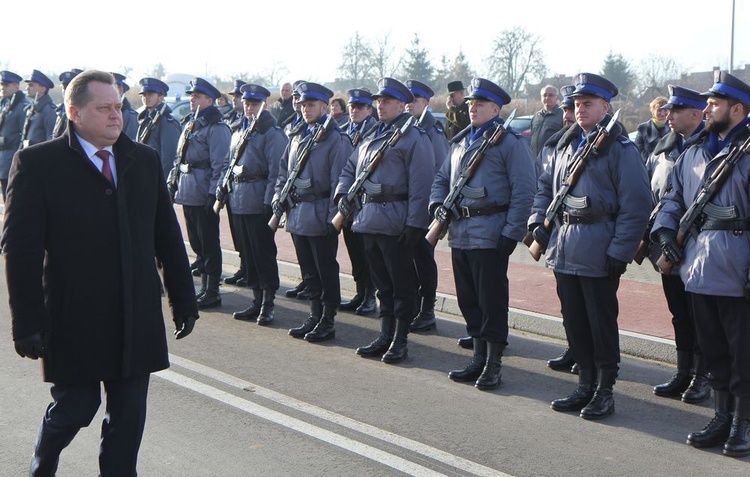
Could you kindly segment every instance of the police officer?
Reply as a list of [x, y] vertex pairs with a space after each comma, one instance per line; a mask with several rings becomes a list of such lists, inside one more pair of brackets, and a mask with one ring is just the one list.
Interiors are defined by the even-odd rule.
[[27, 84], [27, 93], [28, 97], [31, 102], [26, 109], [26, 117], [24, 126], [22, 142], [20, 147], [25, 147], [52, 139], [53, 132], [56, 118], [55, 109], [56, 106], [49, 95], [49, 90], [54, 88], [54, 83], [48, 77], [38, 70], [33, 70], [30, 79], [24, 80]]
[[672, 191], [664, 196], [662, 208], [656, 218], [651, 235], [654, 241], [660, 243], [664, 254], [672, 263], [680, 263], [679, 273], [691, 298], [698, 338], [715, 397], [715, 416], [703, 430], [688, 434], [687, 443], [700, 448], [724, 445], [724, 455], [736, 457], [750, 454], [750, 348], [747, 344], [750, 340], [750, 267], [750, 164], [747, 149], [739, 156], [734, 169], [703, 210], [700, 224], [686, 236], [683, 251], [675, 239], [680, 219], [698, 195], [706, 179], [717, 170], [731, 150], [746, 142], [750, 136], [750, 85], [723, 71], [716, 71], [713, 85], [706, 94], [705, 131], [699, 135], [699, 140], [686, 149], [672, 170]]
[[243, 261], [247, 281], [253, 290], [254, 300], [251, 306], [232, 315], [237, 319], [257, 319], [258, 325], [268, 325], [273, 319], [275, 293], [279, 286], [278, 264], [276, 260], [277, 250], [273, 232], [267, 225], [272, 213], [271, 206], [280, 160], [289, 141], [268, 110], [259, 111], [271, 94], [265, 87], [255, 84], [243, 84], [240, 88], [244, 106], [244, 115], [239, 129], [233, 133], [227, 168], [236, 159], [229, 176], [230, 182], [228, 191], [219, 186], [216, 191], [217, 199], [222, 200], [227, 196], [238, 247]]
[[377, 107], [380, 120], [370, 135], [365, 138], [343, 170], [336, 192], [339, 207], [344, 215], [353, 214], [352, 231], [364, 234], [364, 244], [374, 284], [378, 290], [380, 301], [381, 332], [373, 342], [356, 350], [357, 354], [364, 357], [381, 357], [382, 362], [393, 363], [401, 361], [407, 357], [407, 338], [410, 324], [415, 314], [416, 291], [415, 286], [416, 278], [413, 263], [415, 245], [424, 235], [428, 225], [427, 207], [434, 163], [434, 153], [427, 134], [419, 127], [409, 127], [395, 145], [387, 150], [382, 160], [366, 182], [361, 207], [354, 213], [357, 205], [346, 199], [345, 195], [362, 169], [369, 163], [383, 143], [387, 141], [413, 117], [405, 111], [406, 104], [415, 100], [412, 92], [402, 83], [395, 79], [386, 77], [378, 81], [378, 92], [372, 97], [378, 101]]
[[227, 93], [232, 99], [232, 104], [233, 108], [223, 116], [223, 120], [229, 125], [233, 133], [242, 127], [245, 117], [243, 101], [243, 93], [241, 92], [241, 88], [246, 82], [240, 79], [234, 79], [234, 88]]
[[611, 122], [608, 113], [611, 99], [619, 93], [617, 87], [606, 78], [593, 74], [583, 73], [576, 76], [574, 94], [577, 124], [569, 128], [561, 138], [549, 166], [538, 181], [538, 189], [528, 223], [537, 243], [547, 250], [547, 267], [554, 269], [567, 337], [579, 367], [579, 387], [569, 396], [552, 402], [551, 407], [557, 411], [580, 411], [583, 419], [601, 419], [614, 413], [613, 386], [616, 380], [620, 358], [617, 319], [618, 302], [616, 294], [621, 276], [634, 255], [647, 224], [652, 201], [645, 168], [636, 148], [624, 134], [619, 122], [614, 124], [596, 156], [589, 159], [582, 174], [565, 198], [561, 216], [557, 217], [550, 234], [542, 224], [547, 208], [563, 182], [574, 159], [599, 130]]
[[[67, 130], [67, 118], [64, 100], [56, 107], [55, 111], [57, 116], [53, 131], [53, 138], [59, 137]], [[63, 99], [64, 97], [66, 88], [70, 82], [74, 77], [82, 72], [82, 70], [75, 68], [71, 70], [64, 72], [59, 75], [59, 80], [61, 84], [62, 93]]]
[[[672, 316], [677, 354], [677, 371], [669, 381], [653, 387], [654, 395], [665, 397], [681, 396], [684, 402], [694, 404], [704, 401], [710, 397], [710, 387], [701, 350], [696, 336], [695, 325], [689, 295], [678, 273], [671, 273], [670, 275], [660, 274], [665, 297]], [[706, 106], [706, 100], [698, 92], [677, 86], [668, 85], [670, 98], [663, 107], [671, 131], [658, 142], [646, 163], [655, 205], [671, 188], [670, 175], [677, 159], [692, 143], [700, 141], [699, 137], [704, 128], [703, 111]], [[661, 254], [661, 248], [657, 245], [651, 247], [650, 259], [654, 265]]]
[[[335, 338], [334, 319], [340, 300], [339, 266], [336, 257], [338, 245], [338, 232], [331, 222], [337, 210], [332, 199], [332, 193], [335, 188], [344, 163], [351, 153], [352, 145], [347, 135], [326, 112], [333, 92], [320, 84], [305, 81], [297, 87], [304, 122], [290, 133], [290, 141], [280, 163], [279, 172], [273, 204], [274, 213], [279, 216], [286, 212], [286, 230], [291, 233], [307, 290], [310, 292], [310, 317], [299, 327], [288, 330], [291, 336], [314, 342]], [[316, 132], [325, 125], [325, 129], [316, 146], [311, 149], [307, 160], [293, 184], [292, 205], [280, 202], [280, 194], [291, 174], [296, 168], [300, 155], [316, 137]]]
[[171, 108], [163, 101], [169, 89], [168, 85], [159, 79], [147, 77], [139, 81], [141, 88], [139, 94], [145, 108], [137, 115], [138, 123], [137, 140], [156, 149], [160, 156], [165, 179], [173, 168], [176, 155], [177, 144], [181, 130], [180, 124], [171, 114]]
[[9, 71], [0, 71], [0, 93], [2, 97], [0, 104], [0, 184], [4, 200], [7, 186], [9, 172], [13, 156], [18, 149], [21, 142], [23, 127], [26, 115], [24, 110], [28, 104], [26, 96], [20, 89], [21, 76]]
[[443, 223], [450, 213], [449, 237], [458, 303], [467, 325], [467, 330], [473, 339], [473, 357], [464, 369], [452, 371], [448, 376], [455, 381], [474, 381], [478, 389], [485, 390], [497, 388], [501, 380], [501, 359], [508, 335], [509, 284], [507, 274], [509, 257], [526, 232], [526, 223], [536, 188], [536, 175], [529, 147], [523, 139], [508, 129], [499, 145], [488, 148], [480, 164], [461, 192], [463, 197], [457, 205], [460, 215], [446, 209], [442, 203], [453, 187], [453, 183], [487, 137], [493, 134], [502, 123], [500, 113], [502, 106], [510, 102], [511, 98], [504, 90], [489, 80], [474, 77], [468, 99], [471, 127], [452, 139], [449, 159], [444, 162], [434, 181], [430, 198], [430, 209], [434, 217]]
[[[222, 305], [219, 290], [222, 262], [219, 234], [219, 215], [214, 212], [213, 208], [216, 198], [215, 193], [230, 147], [231, 133], [214, 101], [222, 94], [214, 85], [202, 78], [197, 77], [192, 80], [189, 91], [192, 113], [186, 117], [178, 150], [178, 156], [185, 147], [180, 147], [183, 141], [187, 141], [187, 149], [170, 174], [169, 184], [175, 195], [175, 202], [182, 205], [190, 244], [195, 254], [203, 259], [203, 270], [201, 274], [201, 288], [197, 296], [199, 308], [209, 308]], [[200, 107], [196, 118], [195, 110]]]
[[[364, 241], [362, 235], [351, 231], [351, 223], [346, 223], [343, 228], [343, 235], [352, 266], [352, 273], [356, 286], [356, 294], [350, 301], [340, 303], [339, 310], [354, 311], [359, 315], [365, 315], [375, 312], [377, 307], [370, 269], [364, 249]], [[372, 116], [372, 95], [366, 89], [351, 89], [347, 91], [349, 97], [348, 106], [350, 121], [343, 126], [352, 143], [355, 148], [361, 144], [363, 138], [377, 122]]]
[[135, 141], [137, 140], [138, 122], [138, 114], [132, 107], [131, 103], [125, 95], [130, 88], [128, 84], [125, 82], [126, 78], [125, 76], [119, 73], [111, 73], [115, 78], [116, 82], [115, 85], [122, 99], [123, 131], [130, 139]]
[[461, 81], [448, 82], [448, 91], [449, 95], [446, 101], [447, 110], [446, 115], [446, 135], [449, 140], [459, 132], [468, 126], [470, 122], [468, 107], [465, 100], [466, 92], [465, 88]]

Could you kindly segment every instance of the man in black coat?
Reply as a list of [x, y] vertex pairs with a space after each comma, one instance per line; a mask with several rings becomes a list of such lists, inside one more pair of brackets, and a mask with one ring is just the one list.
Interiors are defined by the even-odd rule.
[[147, 393], [150, 373], [169, 367], [165, 328], [160, 297], [160, 281], [156, 265], [160, 262], [178, 339], [190, 334], [198, 314], [191, 275], [181, 232], [169, 198], [158, 153], [154, 149], [131, 141], [122, 131], [121, 101], [110, 73], [89, 70], [75, 77], [66, 91], [65, 101], [69, 123], [67, 132], [59, 138], [24, 149], [15, 155], [9, 177], [2, 244], [5, 259], [14, 344], [18, 355], [34, 359], [42, 357], [44, 380], [51, 383], [52, 402], [46, 410], [35, 446], [30, 475], [54, 475], [61, 451], [70, 443], [80, 428], [89, 425], [101, 402], [101, 381], [107, 393], [107, 413], [103, 423], [99, 462], [102, 476], [135, 476], [138, 451], [145, 423]]

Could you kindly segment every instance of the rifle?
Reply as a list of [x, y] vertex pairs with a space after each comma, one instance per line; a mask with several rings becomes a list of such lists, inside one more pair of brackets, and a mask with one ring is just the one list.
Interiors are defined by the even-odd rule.
[[[244, 132], [233, 157], [225, 174], [219, 186], [224, 194], [225, 195], [230, 192], [230, 185], [234, 176], [233, 170], [239, 160], [243, 154], [249, 141], [250, 136], [252, 135], [256, 128], [258, 120], [264, 108], [265, 103], [261, 103], [260, 109], [256, 115], [254, 115], [252, 121]], [[214, 212], [218, 215], [226, 203], [226, 196], [220, 200], [217, 200], [214, 205]]]
[[30, 128], [31, 124], [31, 120], [36, 112], [36, 106], [38, 99], [38, 91], [35, 95], [34, 101], [26, 112], [26, 116], [22, 130], [21, 141], [19, 145], [19, 150], [21, 150], [29, 145], [28, 135]]
[[[655, 222], [656, 217], [663, 206], [663, 202], [660, 200], [650, 214], [648, 223], [643, 237], [640, 242], [633, 260], [639, 265], [641, 265], [649, 250], [651, 242], [649, 236], [652, 228]], [[663, 195], [667, 194], [672, 191], [671, 183]]]
[[14, 101], [17, 93], [14, 93], [8, 102], [5, 106], [0, 112], [0, 129], [2, 129], [6, 116], [8, 115], [14, 105]]
[[[597, 155], [599, 150], [603, 145], [619, 116], [620, 110], [617, 110], [606, 127], [597, 126], [598, 130], [593, 140], [589, 141], [587, 135], [587, 142], [584, 148], [580, 154], [573, 158], [569, 171], [562, 183], [549, 207], [547, 208], [544, 221], [542, 225], [547, 232], [551, 231], [555, 220], [559, 214], [562, 208], [563, 202], [569, 192], [575, 185], [583, 172], [590, 157]], [[546, 249], [534, 239], [531, 231], [525, 236], [523, 243], [528, 246], [531, 254], [535, 261], [538, 261]]]
[[436, 218], [431, 223], [425, 238], [434, 248], [438, 241], [445, 237], [451, 218], [453, 214], [459, 216], [458, 205], [463, 197], [462, 193], [462, 189], [475, 173], [482, 161], [488, 149], [501, 143], [505, 136], [510, 123], [514, 118], [516, 113], [516, 109], [514, 109], [503, 125], [498, 124], [490, 137], [484, 137], [479, 147], [474, 153], [461, 170], [449, 193], [444, 200], [442, 205], [449, 212], [445, 220], [442, 222]]
[[[408, 130], [413, 125], [414, 117], [410, 116], [405, 122], [401, 128], [397, 129], [391, 134], [390, 138], [382, 143], [366, 166], [361, 171], [354, 182], [349, 188], [345, 199], [352, 203], [362, 195], [365, 182], [377, 168], [384, 157], [387, 150], [396, 145], [400, 139]], [[350, 217], [339, 210], [332, 220], [332, 224], [338, 232], [342, 229], [344, 222]]]
[[154, 127], [156, 127], [162, 118], [165, 110], [167, 106], [166, 102], [163, 102], [161, 107], [157, 111], [153, 118], [151, 118], [147, 125], [143, 128], [138, 136], [137, 141], [145, 144], [148, 140], [151, 134]]
[[421, 114], [416, 124], [414, 125], [421, 127], [423, 123], [425, 116], [429, 108], [429, 104], [427, 105], [426, 105]]
[[[312, 132], [311, 138], [305, 145], [298, 155], [298, 156], [279, 196], [279, 202], [286, 205], [291, 208], [295, 205], [292, 197], [296, 187], [294, 183], [304, 168], [309, 158], [312, 149], [322, 140], [323, 140], [331, 122], [332, 117], [329, 113], [323, 125], [317, 124]], [[277, 215], [275, 211], [268, 223], [269, 228], [275, 232], [278, 228], [281, 219], [281, 215]]]
[[195, 112], [183, 130], [178, 141], [177, 154], [175, 165], [172, 176], [172, 188], [177, 191], [180, 173], [180, 165], [185, 162], [189, 142], [188, 138], [195, 130], [198, 114], [200, 110], [200, 106], [198, 105]]
[[[700, 191], [691, 205], [680, 219], [676, 240], [679, 247], [683, 248], [689, 234], [698, 236], [697, 222], [702, 219], [703, 210], [709, 202], [717, 193], [729, 177], [737, 163], [743, 154], [750, 153], [750, 136], [740, 145], [733, 144], [725, 158], [704, 183]], [[663, 253], [655, 264], [664, 275], [670, 275], [673, 265]]]

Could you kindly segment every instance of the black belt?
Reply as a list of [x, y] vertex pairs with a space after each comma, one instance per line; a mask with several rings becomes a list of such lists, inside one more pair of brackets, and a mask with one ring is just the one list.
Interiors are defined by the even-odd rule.
[[750, 219], [736, 219], [732, 220], [710, 219], [706, 219], [700, 227], [700, 230], [722, 230], [737, 231], [750, 230]]
[[267, 179], [268, 175], [235, 175], [233, 179], [235, 183], [248, 183], [264, 181]]
[[460, 217], [465, 218], [477, 217], [482, 216], [487, 216], [507, 211], [509, 209], [509, 205], [501, 205], [491, 206], [480, 208], [471, 208], [462, 206], [458, 208]]
[[331, 190], [323, 192], [313, 192], [305, 194], [295, 194], [294, 196], [295, 202], [313, 202], [319, 200], [325, 199], [329, 199], [331, 195]]
[[569, 225], [578, 224], [591, 224], [610, 221], [614, 221], [616, 218], [615, 214], [587, 215], [573, 215], [567, 212], [562, 212], [562, 222]]
[[377, 203], [381, 204], [389, 202], [407, 201], [409, 197], [408, 194], [383, 194], [373, 195], [365, 193], [362, 198], [362, 203]]

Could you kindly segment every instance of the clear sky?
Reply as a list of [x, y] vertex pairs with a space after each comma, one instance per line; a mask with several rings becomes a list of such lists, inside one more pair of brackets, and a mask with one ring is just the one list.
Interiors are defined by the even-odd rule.
[[[125, 66], [133, 69], [128, 76], [132, 84], [161, 62], [168, 72], [229, 78], [241, 72], [262, 74], [283, 68], [285, 80], [329, 81], [335, 79], [343, 47], [357, 32], [371, 42], [390, 33], [389, 43], [400, 51], [408, 49], [416, 32], [437, 66], [442, 54], [452, 58], [463, 50], [471, 66], [481, 75], [493, 41], [502, 31], [519, 26], [540, 37], [549, 73], [572, 75], [582, 71], [599, 72], [608, 52], [620, 53], [634, 66], [651, 53], [675, 58], [685, 72], [710, 70], [714, 65], [727, 69], [730, 55], [732, 0], [695, 1], [691, 0], [636, 0], [573, 2], [545, 0], [496, 0], [408, 2], [401, 0], [352, 1], [334, 0], [273, 2], [214, 0], [199, 3], [188, 0], [132, 0], [123, 2], [35, 0], [33, 10], [22, 3], [4, 11], [0, 67], [27, 77], [33, 68], [56, 73], [76, 67], [121, 71]], [[750, 63], [750, 0], [736, 0], [735, 21], [735, 66]]]

